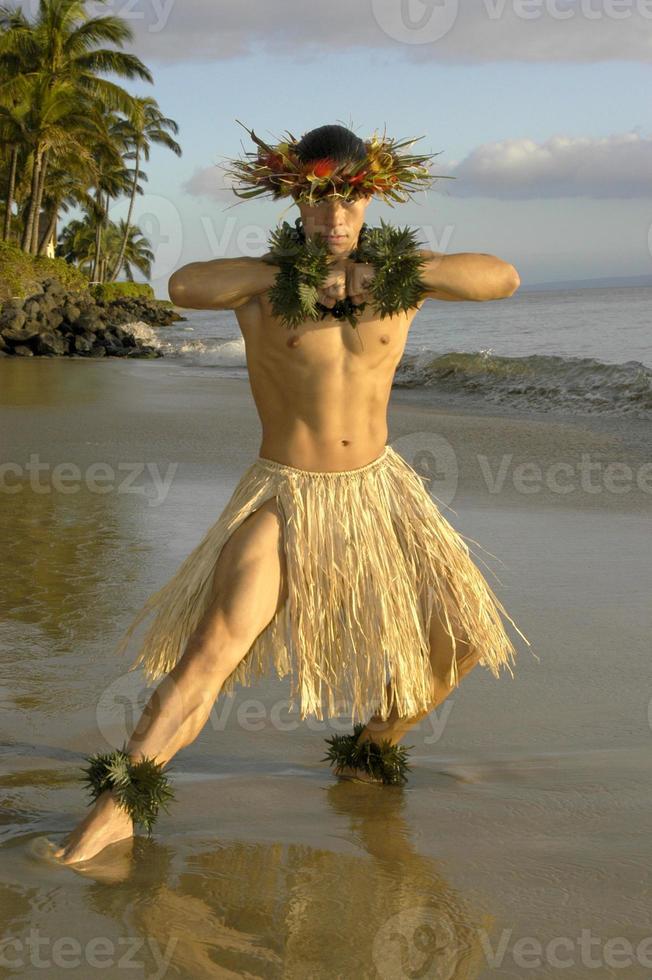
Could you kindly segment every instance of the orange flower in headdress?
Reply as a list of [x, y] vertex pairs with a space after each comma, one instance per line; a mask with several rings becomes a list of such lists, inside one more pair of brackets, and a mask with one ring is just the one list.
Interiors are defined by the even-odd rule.
[[431, 174], [426, 164], [437, 154], [413, 154], [397, 152], [402, 148], [416, 141], [408, 139], [400, 141], [375, 135], [365, 142], [366, 156], [359, 160], [341, 163], [329, 156], [303, 164], [296, 151], [298, 140], [288, 131], [287, 139], [274, 145], [268, 145], [251, 130], [247, 130], [259, 151], [247, 152], [244, 159], [227, 160], [231, 166], [224, 171], [245, 188], [232, 187], [236, 196], [246, 199], [268, 194], [274, 199], [291, 196], [297, 201], [314, 202], [328, 196], [337, 196], [347, 200], [377, 193], [391, 205], [392, 201], [406, 202], [414, 190], [425, 189], [442, 176]]
[[323, 158], [312, 163], [309, 168], [314, 175], [319, 178], [323, 178], [330, 177], [337, 167], [337, 162], [329, 158]]

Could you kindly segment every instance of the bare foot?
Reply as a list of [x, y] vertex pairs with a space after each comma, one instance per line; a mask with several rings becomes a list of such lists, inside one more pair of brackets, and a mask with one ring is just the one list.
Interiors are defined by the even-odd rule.
[[53, 856], [65, 864], [70, 864], [88, 860], [113, 843], [133, 836], [133, 822], [128, 813], [117, 804], [109, 789], [99, 796], [83, 821], [68, 835], [63, 845], [53, 852]]

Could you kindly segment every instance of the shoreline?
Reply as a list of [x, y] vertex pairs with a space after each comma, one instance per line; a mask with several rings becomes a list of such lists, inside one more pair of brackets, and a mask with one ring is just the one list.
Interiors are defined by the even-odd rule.
[[[0, 410], [6, 415], [22, 410], [20, 427], [6, 423], [5, 458], [19, 460], [25, 456], [24, 445], [49, 457], [53, 446], [80, 465], [91, 464], [101, 446], [106, 458], [129, 453], [142, 458], [145, 445], [150, 460], [175, 460], [182, 479], [192, 479], [208, 466], [218, 479], [233, 477], [258, 455], [261, 428], [248, 381], [179, 368], [168, 360], [65, 358], [7, 358], [0, 361]], [[417, 471], [430, 478], [432, 494], [454, 510], [458, 504], [486, 507], [532, 507], [560, 510], [607, 510], [618, 514], [648, 510], [652, 493], [651, 437], [645, 421], [604, 417], [561, 417], [552, 413], [507, 411], [493, 406], [436, 406], [416, 403], [415, 399], [393, 388], [388, 411], [388, 440]], [[100, 441], [88, 444], [73, 434], [81, 414], [86, 413], [86, 426], [100, 434]], [[79, 362], [86, 362], [82, 381], [70, 382]], [[50, 404], [57, 405], [56, 416], [41, 410]]]

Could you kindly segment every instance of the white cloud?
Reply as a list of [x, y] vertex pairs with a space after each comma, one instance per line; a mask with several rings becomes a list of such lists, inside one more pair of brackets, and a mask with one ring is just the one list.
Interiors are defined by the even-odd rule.
[[233, 192], [229, 178], [225, 176], [224, 169], [217, 164], [212, 166], [202, 168], [196, 171], [182, 186], [182, 190], [191, 195], [231, 203], [238, 203], [238, 198]]
[[[444, 162], [437, 158], [431, 168], [433, 173], [455, 177], [455, 180], [442, 180], [434, 182], [432, 194], [440, 192], [459, 197], [486, 197], [504, 199], [523, 199], [581, 197], [603, 199], [649, 197], [652, 193], [652, 137], [645, 137], [635, 131], [601, 138], [578, 137], [556, 135], [541, 143], [528, 138], [515, 138], [481, 144], [463, 159]], [[216, 164], [196, 171], [181, 189], [191, 195], [234, 204], [239, 202], [221, 164]]]
[[461, 161], [449, 161], [447, 165], [440, 165], [436, 172], [453, 176], [457, 180], [436, 182], [434, 187], [456, 196], [483, 196], [508, 199], [572, 197], [609, 198], [624, 198], [649, 197], [652, 192], [652, 138], [629, 132], [598, 139], [557, 135], [541, 143], [527, 138], [514, 138], [480, 145]]
[[[328, 4], [289, 0], [109, 0], [100, 11], [117, 13], [131, 24], [136, 35], [135, 50], [145, 59], [172, 62], [230, 59], [262, 51], [303, 63], [326, 52], [358, 48], [389, 50], [410, 60], [468, 64], [501, 61], [589, 63], [612, 60], [652, 61], [652, 0], [330, 0]], [[34, 0], [22, 6], [33, 7]]]

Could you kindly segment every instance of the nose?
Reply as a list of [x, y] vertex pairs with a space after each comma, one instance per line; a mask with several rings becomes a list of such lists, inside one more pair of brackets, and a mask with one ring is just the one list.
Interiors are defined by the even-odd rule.
[[337, 199], [333, 202], [329, 201], [325, 206], [324, 221], [329, 230], [336, 230], [347, 224], [343, 219], [346, 212], [341, 203]]

